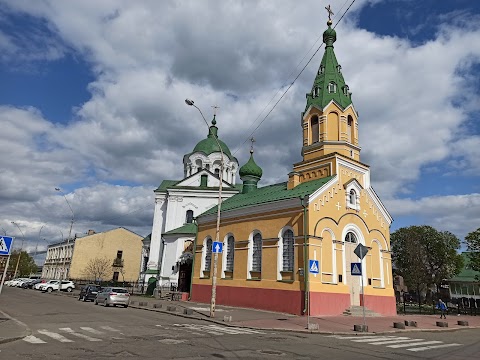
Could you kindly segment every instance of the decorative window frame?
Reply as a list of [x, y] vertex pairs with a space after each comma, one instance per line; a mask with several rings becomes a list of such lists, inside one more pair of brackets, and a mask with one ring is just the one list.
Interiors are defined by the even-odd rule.
[[[284, 226], [280, 231], [278, 235], [277, 252], [277, 280], [292, 280], [293, 273], [295, 268], [295, 232], [291, 226]], [[288, 271], [284, 271], [283, 266], [283, 247], [284, 243], [283, 241], [285, 232], [290, 230], [293, 234], [293, 246], [294, 250], [293, 259], [293, 268], [290, 275]]]
[[[352, 179], [352, 180], [346, 183], [344, 187], [345, 189], [345, 200], [346, 208], [348, 209], [352, 209], [358, 212], [361, 210], [360, 195], [363, 188], [360, 184], [356, 179]], [[350, 200], [350, 193], [353, 189], [356, 195], [355, 201], [356, 200], [354, 204]]]
[[336, 93], [337, 89], [337, 87], [336, 83], [332, 81], [333, 82], [329, 82], [328, 87], [327, 85], [328, 93]]
[[[227, 271], [227, 259], [228, 251], [230, 250], [229, 247], [228, 241], [229, 237], [233, 237], [234, 239], [233, 248], [234, 254], [233, 252], [233, 257], [235, 260], [235, 238], [233, 234], [229, 233], [224, 237], [223, 246], [222, 261], [222, 265], [221, 278], [225, 279], [226, 278], [232, 278], [225, 273], [230, 271]], [[235, 266], [233, 266], [233, 268], [231, 272], [233, 273]]]
[[[200, 278], [208, 278], [208, 276], [205, 276], [205, 272], [211, 272], [211, 267], [212, 251], [211, 247], [213, 243], [212, 237], [208, 236], [204, 239], [203, 244], [202, 250], [201, 265]], [[208, 250], [209, 252], [210, 250], [210, 265], [208, 271], [207, 268], [207, 264], [206, 259]], [[210, 247], [208, 247], [208, 240], [212, 241]]]
[[[253, 268], [253, 240], [255, 235], [260, 234], [263, 244], [263, 237], [261, 231], [257, 230], [253, 230], [255, 231], [252, 231], [249, 237], [248, 244], [248, 249], [247, 270], [247, 279], [251, 280], [252, 279], [256, 279], [256, 278], [252, 276]], [[262, 247], [262, 257], [263, 255], [263, 245]]]

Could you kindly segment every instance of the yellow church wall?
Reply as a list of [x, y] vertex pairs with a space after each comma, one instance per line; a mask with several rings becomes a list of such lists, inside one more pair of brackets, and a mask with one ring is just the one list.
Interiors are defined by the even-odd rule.
[[[290, 290], [299, 290], [303, 277], [297, 273], [298, 268], [303, 268], [303, 236], [298, 235], [303, 233], [303, 209], [295, 209], [269, 212], [258, 215], [253, 218], [251, 216], [237, 217], [233, 219], [222, 219], [219, 238], [223, 242], [227, 234], [232, 234], [235, 239], [234, 268], [232, 279], [221, 279], [222, 258], [219, 254], [218, 259], [217, 285]], [[277, 274], [278, 240], [281, 230], [287, 227], [291, 228], [295, 236], [294, 269], [293, 273], [285, 275], [285, 280], [277, 280]], [[263, 238], [261, 279], [248, 279], [248, 242], [254, 231], [259, 231]], [[210, 236], [214, 241], [216, 225], [214, 221], [206, 224], [200, 224], [197, 239], [197, 248], [195, 254], [195, 259], [193, 283], [198, 284], [211, 285], [211, 278], [200, 278], [200, 273], [202, 261], [202, 254], [203, 240]], [[213, 262], [211, 268], [213, 272]]]

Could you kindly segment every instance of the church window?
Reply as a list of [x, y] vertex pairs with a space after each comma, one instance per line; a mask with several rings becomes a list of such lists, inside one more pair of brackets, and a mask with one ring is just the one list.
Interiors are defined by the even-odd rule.
[[324, 74], [324, 68], [325, 68], [323, 64], [321, 65], [320, 66], [320, 67], [318, 71], [318, 75], [320, 75]]
[[311, 118], [311, 139], [312, 143], [315, 143], [319, 141], [319, 124], [318, 115], [317, 117], [316, 115]]
[[289, 271], [289, 272], [293, 271], [294, 259], [294, 235], [292, 230], [286, 230], [283, 234], [283, 271]]
[[210, 170], [210, 164], [206, 164], [205, 166], [207, 170]]
[[350, 205], [355, 206], [356, 206], [356, 194], [355, 190], [351, 189], [353, 190], [350, 190], [349, 195], [349, 201]]
[[212, 248], [212, 240], [213, 239], [209, 238], [205, 241], [205, 262], [204, 271], [209, 272], [211, 268]]
[[216, 168], [214, 172], [217, 177], [219, 177], [220, 173], [220, 169], [217, 168], [217, 170]]
[[209, 186], [208, 185], [208, 175], [201, 175], [200, 182], [200, 186], [205, 187]]
[[341, 73], [341, 69], [342, 69], [341, 65], [337, 65], [337, 67], [336, 68], [338, 73]]
[[347, 141], [351, 143], [353, 143], [354, 135], [354, 121], [351, 115], [348, 115], [347, 122]]
[[193, 210], [187, 210], [186, 213], [186, 224], [189, 224], [193, 222]]
[[343, 87], [344, 95], [348, 96], [349, 94], [349, 87], [350, 86], [346, 85]]
[[235, 243], [234, 238], [233, 236], [229, 236], [227, 240], [227, 245], [226, 266], [225, 271], [233, 272], [234, 264], [234, 249]]
[[195, 164], [197, 167], [197, 172], [198, 172], [202, 169], [203, 165], [201, 160], [196, 160]]
[[345, 242], [352, 243], [357, 243], [357, 239], [354, 233], [352, 232], [348, 232], [345, 237]]
[[262, 237], [260, 233], [256, 233], [253, 237], [252, 258], [252, 271], [257, 272], [261, 272], [262, 264]]
[[334, 82], [330, 82], [328, 85], [328, 92], [331, 93], [336, 93], [336, 84]]

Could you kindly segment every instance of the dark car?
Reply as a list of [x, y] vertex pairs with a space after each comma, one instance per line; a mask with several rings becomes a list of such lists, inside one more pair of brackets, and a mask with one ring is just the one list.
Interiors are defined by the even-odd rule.
[[45, 280], [41, 279], [32, 279], [26, 282], [22, 283], [22, 288], [26, 289], [28, 288], [33, 289], [34, 285], [45, 282]]
[[96, 297], [98, 292], [101, 291], [101, 287], [99, 285], [93, 284], [88, 284], [81, 289], [78, 300], [89, 301], [87, 300], [93, 301]]

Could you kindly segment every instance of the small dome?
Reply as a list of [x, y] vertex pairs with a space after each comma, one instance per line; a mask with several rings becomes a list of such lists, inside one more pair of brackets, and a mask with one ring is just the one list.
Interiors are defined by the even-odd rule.
[[193, 153], [197, 152], [201, 152], [208, 156], [213, 153], [220, 152], [219, 144], [223, 152], [229, 159], [233, 158], [229, 148], [225, 143], [218, 138], [218, 128], [214, 125], [216, 125], [215, 115], [212, 121], [212, 125], [209, 128], [209, 132], [207, 138], [200, 141], [195, 147], [192, 152]]
[[261, 178], [263, 171], [255, 162], [253, 158], [253, 152], [251, 152], [250, 158], [247, 163], [242, 166], [239, 170], [239, 174], [241, 178], [245, 177], [246, 176], [252, 176], [256, 177]]
[[333, 46], [333, 44], [336, 40], [336, 31], [332, 28], [331, 27], [331, 20], [329, 20], [328, 25], [328, 29], [324, 31], [323, 36], [323, 41], [326, 45], [327, 46]]

